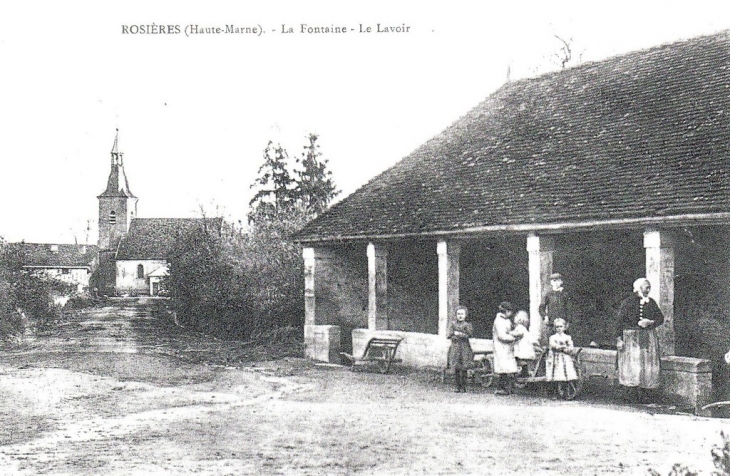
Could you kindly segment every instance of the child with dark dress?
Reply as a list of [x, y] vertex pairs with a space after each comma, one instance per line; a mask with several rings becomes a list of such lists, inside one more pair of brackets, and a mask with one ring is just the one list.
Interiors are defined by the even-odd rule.
[[474, 356], [469, 340], [473, 333], [473, 328], [472, 324], [466, 321], [468, 310], [465, 306], [459, 306], [456, 310], [456, 320], [449, 323], [447, 330], [447, 337], [452, 341], [448, 353], [448, 366], [455, 371], [455, 392], [466, 392], [467, 371], [471, 366], [473, 362]]

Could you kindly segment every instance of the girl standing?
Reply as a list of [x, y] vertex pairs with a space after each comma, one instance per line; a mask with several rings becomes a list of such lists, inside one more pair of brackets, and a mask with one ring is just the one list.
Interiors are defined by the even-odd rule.
[[454, 369], [455, 375], [455, 392], [466, 392], [467, 369], [472, 365], [474, 356], [472, 349], [469, 342], [469, 338], [473, 335], [473, 328], [472, 324], [465, 321], [469, 310], [464, 306], [459, 306], [456, 310], [456, 320], [449, 323], [447, 330], [447, 337], [452, 341], [448, 353], [448, 364], [450, 368]]
[[546, 380], [550, 382], [554, 382], [558, 383], [578, 380], [578, 376], [572, 355], [574, 351], [573, 342], [571, 336], [565, 333], [566, 325], [566, 321], [558, 317], [553, 323], [554, 328], [556, 332], [549, 339], [549, 351], [546, 363]]

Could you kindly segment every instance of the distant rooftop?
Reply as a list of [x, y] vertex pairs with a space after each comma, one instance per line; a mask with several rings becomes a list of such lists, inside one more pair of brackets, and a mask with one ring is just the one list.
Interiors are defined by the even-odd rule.
[[56, 244], [26, 243], [21, 243], [23, 255], [23, 265], [29, 267], [66, 268], [89, 268], [98, 255], [98, 247], [94, 245]]
[[151, 260], [156, 259], [163, 260], [167, 259], [176, 239], [192, 231], [197, 227], [205, 226], [211, 227], [213, 231], [220, 235], [222, 224], [222, 218], [136, 218], [131, 221], [128, 233], [123, 237], [116, 256], [116, 260]]

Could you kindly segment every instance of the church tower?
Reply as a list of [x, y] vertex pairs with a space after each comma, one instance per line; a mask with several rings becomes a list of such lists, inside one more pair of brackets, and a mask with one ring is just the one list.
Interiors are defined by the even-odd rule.
[[137, 198], [131, 193], [123, 165], [123, 154], [118, 151], [118, 128], [111, 153], [111, 169], [105, 191], [97, 197], [99, 202], [99, 213], [98, 222], [99, 234], [98, 243], [100, 250], [115, 251], [122, 237], [127, 233], [132, 219], [137, 216]]

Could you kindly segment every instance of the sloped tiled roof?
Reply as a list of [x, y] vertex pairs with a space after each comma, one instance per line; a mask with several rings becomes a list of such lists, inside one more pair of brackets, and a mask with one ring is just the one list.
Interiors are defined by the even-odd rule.
[[21, 243], [23, 258], [23, 266], [36, 267], [59, 268], [90, 267], [98, 255], [98, 247], [94, 245], [54, 244], [26, 243]]
[[730, 212], [730, 37], [728, 31], [619, 56], [535, 78], [508, 83], [443, 132], [305, 226], [297, 238], [304, 241], [458, 232], [486, 227], [521, 225], [533, 226], [560, 223], [672, 217]]
[[123, 153], [119, 152], [119, 131], [117, 128], [116, 134], [111, 152], [111, 168], [106, 189], [98, 198], [107, 197], [119, 197], [136, 198], [130, 190], [123, 164]]
[[192, 231], [197, 227], [206, 225], [212, 227], [219, 236], [222, 224], [222, 218], [136, 218], [131, 221], [129, 230], [120, 243], [116, 258], [118, 260], [138, 260], [167, 259], [176, 239]]
[[130, 190], [125, 171], [123, 165], [114, 164], [112, 165], [106, 189], [98, 198], [105, 197], [121, 197], [136, 198]]

